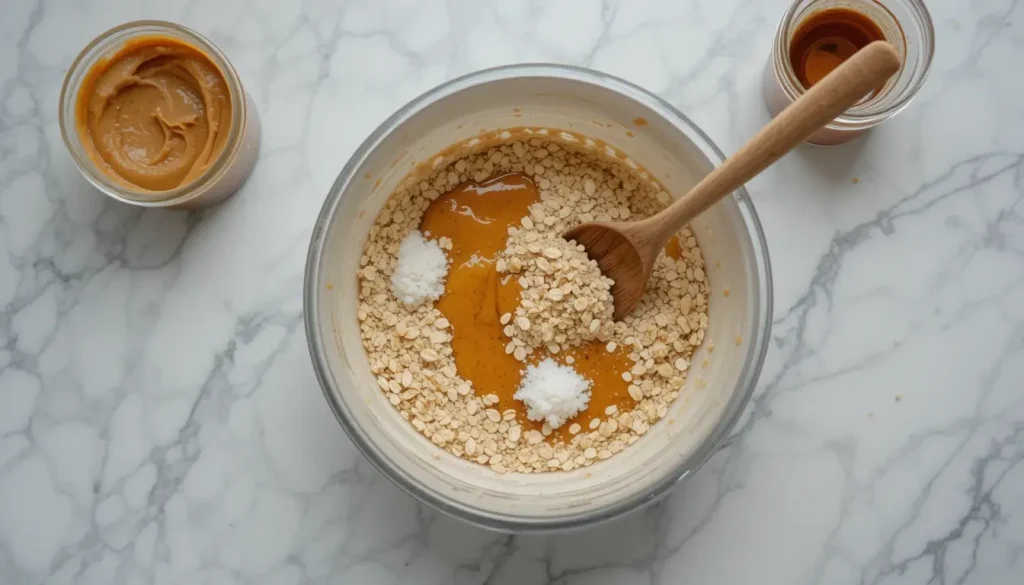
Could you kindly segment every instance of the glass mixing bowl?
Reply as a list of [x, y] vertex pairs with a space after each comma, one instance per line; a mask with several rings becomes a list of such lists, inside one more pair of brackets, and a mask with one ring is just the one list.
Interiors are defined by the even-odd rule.
[[592, 466], [568, 472], [504, 475], [447, 453], [416, 432], [381, 393], [368, 365], [357, 322], [357, 269], [367, 235], [379, 209], [407, 173], [421, 163], [430, 164], [445, 148], [474, 140], [481, 133], [526, 126], [569, 131], [591, 137], [619, 150], [645, 169], [673, 196], [680, 196], [725, 158], [702, 131], [669, 104], [631, 83], [585, 69], [548, 65], [518, 65], [481, 71], [452, 80], [411, 101], [389, 118], [357, 149], [332, 186], [314, 228], [305, 274], [304, 312], [307, 337], [315, 370], [332, 411], [358, 448], [389, 479], [422, 502], [480, 526], [510, 532], [551, 531], [584, 526], [622, 515], [656, 500], [706, 461], [731, 429], [751, 395], [760, 372], [769, 339], [772, 301], [769, 259], [760, 224], [746, 191], [742, 188], [707, 211], [691, 224], [704, 253], [710, 285], [709, 324], [704, 344], [694, 357], [686, 385], [666, 416], [625, 452]]

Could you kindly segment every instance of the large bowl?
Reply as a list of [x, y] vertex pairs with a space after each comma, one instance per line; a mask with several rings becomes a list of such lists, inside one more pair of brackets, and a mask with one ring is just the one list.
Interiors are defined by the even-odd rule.
[[305, 275], [305, 324], [313, 364], [330, 407], [357, 447], [389, 479], [422, 502], [478, 525], [505, 531], [549, 531], [583, 526], [619, 516], [658, 499], [710, 457], [736, 421], [753, 391], [763, 361], [770, 332], [771, 294], [769, 261], [761, 227], [746, 192], [742, 188], [701, 215], [692, 225], [704, 253], [711, 290], [707, 338], [695, 357], [685, 388], [664, 419], [624, 452], [596, 465], [568, 472], [499, 475], [486, 467], [451, 456], [417, 433], [383, 397], [369, 368], [357, 323], [357, 283], [355, 275], [366, 238], [377, 213], [403, 177], [415, 166], [454, 144], [470, 140], [480, 133], [525, 126], [551, 128], [585, 134], [629, 155], [678, 198], [724, 158], [707, 136], [672, 106], [637, 86], [597, 72], [564, 66], [521, 65], [485, 70], [450, 81], [413, 100], [389, 118], [356, 151], [334, 182], [314, 228]]

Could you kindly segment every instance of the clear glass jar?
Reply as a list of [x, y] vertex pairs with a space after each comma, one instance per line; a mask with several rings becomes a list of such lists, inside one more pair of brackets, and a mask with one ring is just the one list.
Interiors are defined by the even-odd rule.
[[[257, 111], [249, 95], [245, 92], [237, 73], [223, 53], [205, 37], [183, 26], [163, 21], [136, 21], [120, 25], [102, 34], [90, 43], [75, 59], [68, 71], [60, 94], [59, 119], [62, 136], [72, 158], [83, 175], [93, 186], [114, 199], [137, 206], [179, 209], [193, 209], [208, 206], [224, 200], [238, 190], [252, 171], [258, 156], [260, 140], [260, 126]], [[219, 155], [201, 175], [188, 183], [167, 191], [152, 191], [132, 188], [112, 178], [86, 151], [76, 118], [76, 106], [83, 83], [92, 69], [104, 60], [113, 56], [127, 43], [142, 38], [165, 38], [196, 47], [218, 68], [227, 83], [232, 109], [231, 122], [226, 141]]]
[[856, 11], [868, 17], [878, 25], [888, 42], [894, 46], [900, 54], [903, 65], [898, 73], [890, 79], [884, 87], [851, 108], [826, 127], [810, 137], [807, 143], [828, 146], [844, 143], [894, 116], [907, 106], [923, 84], [929, 70], [934, 50], [934, 30], [929, 12], [921, 0], [794, 0], [783, 15], [776, 32], [770, 58], [766, 65], [763, 81], [765, 99], [772, 116], [776, 115], [806, 91], [794, 72], [789, 53], [794, 34], [802, 22], [815, 13], [829, 8], [843, 8]]

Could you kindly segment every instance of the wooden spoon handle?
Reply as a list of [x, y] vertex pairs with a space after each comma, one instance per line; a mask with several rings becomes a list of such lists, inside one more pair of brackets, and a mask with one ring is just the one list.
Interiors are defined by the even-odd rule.
[[813, 86], [765, 126], [738, 151], [705, 177], [685, 195], [660, 213], [646, 220], [652, 228], [656, 223], [658, 235], [664, 242], [687, 223], [720, 199], [731, 193], [848, 109], [870, 92], [883, 85], [900, 67], [900, 58], [895, 48], [883, 41], [875, 41], [860, 50]]

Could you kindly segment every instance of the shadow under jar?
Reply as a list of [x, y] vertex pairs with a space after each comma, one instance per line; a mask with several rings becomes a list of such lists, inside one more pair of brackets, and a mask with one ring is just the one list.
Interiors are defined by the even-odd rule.
[[772, 115], [776, 115], [800, 96], [818, 79], [870, 41], [884, 40], [894, 46], [900, 55], [902, 67], [886, 84], [870, 94], [806, 141], [811, 144], [825, 146], [842, 144], [896, 115], [906, 107], [919, 90], [927, 75], [934, 51], [934, 32], [930, 15], [922, 0], [795, 0], [785, 12], [777, 28], [770, 58], [764, 71], [763, 86], [766, 103]]
[[114, 199], [138, 206], [193, 210], [220, 202], [236, 192], [251, 173], [259, 154], [260, 126], [256, 108], [226, 56], [206, 38], [183, 26], [163, 21], [137, 21], [123, 24], [100, 35], [79, 54], [67, 72], [60, 96], [59, 119], [63, 140], [80, 172], [93, 186]]

